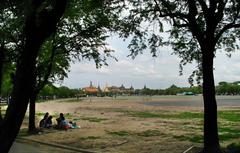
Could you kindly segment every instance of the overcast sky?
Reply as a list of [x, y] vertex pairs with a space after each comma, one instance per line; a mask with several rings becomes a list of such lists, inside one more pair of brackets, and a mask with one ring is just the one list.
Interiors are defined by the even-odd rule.
[[[117, 62], [109, 58], [108, 62], [109, 66], [104, 66], [100, 69], [96, 69], [94, 62], [84, 61], [79, 62], [71, 65], [70, 73], [68, 74], [68, 78], [65, 79], [62, 85], [67, 86], [71, 88], [80, 88], [84, 87], [89, 86], [89, 82], [92, 81], [94, 86], [99, 86], [103, 89], [106, 85], [110, 86], [114, 85], [119, 87], [122, 83], [126, 87], [130, 87], [131, 85], [135, 88], [142, 89], [146, 83], [146, 87], [157, 89], [163, 89], [168, 87], [174, 84], [178, 86], [183, 87], [189, 86], [188, 79], [189, 76], [196, 66], [194, 64], [190, 64], [184, 67], [184, 74], [181, 76], [179, 76], [179, 63], [180, 59], [176, 56], [171, 54], [171, 48], [160, 48], [157, 59], [152, 57], [146, 49], [145, 54], [137, 56], [133, 61], [130, 57], [126, 57], [129, 53], [127, 46], [128, 43], [121, 40], [115, 37], [111, 37], [108, 41], [111, 48], [115, 50], [114, 56], [119, 60]], [[217, 83], [220, 81], [227, 81], [231, 82], [240, 80], [240, 51], [235, 51], [237, 52], [233, 53], [231, 58], [227, 57], [224, 52], [219, 52], [215, 61], [215, 82]]]

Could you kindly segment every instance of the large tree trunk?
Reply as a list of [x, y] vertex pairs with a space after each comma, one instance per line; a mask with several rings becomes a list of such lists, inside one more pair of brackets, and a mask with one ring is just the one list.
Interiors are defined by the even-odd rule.
[[5, 56], [5, 52], [4, 54], [5, 49], [3, 43], [0, 48], [0, 92], [1, 94], [2, 84], [3, 71]]
[[0, 132], [0, 149], [1, 147], [0, 153], [4, 153], [8, 152], [17, 135], [23, 120], [28, 105], [29, 97], [29, 93], [32, 93], [34, 80], [33, 76], [34, 66], [35, 68], [36, 57], [41, 44], [38, 40], [35, 40], [38, 38], [29, 37], [31, 38], [26, 38], [26, 46], [22, 54], [22, 60], [18, 62], [17, 67], [16, 75], [12, 96], [12, 101], [9, 105], [7, 110], [6, 115], [1, 125]]
[[41, 45], [44, 39], [37, 36], [37, 31], [38, 33], [35, 23], [35, 13], [31, 13], [26, 19], [25, 28], [25, 35], [26, 37], [25, 46], [18, 61], [17, 66], [16, 74], [14, 80], [14, 85], [12, 95], [12, 100], [9, 105], [4, 119], [1, 123], [0, 128], [0, 149], [1, 147], [0, 153], [7, 153], [11, 147], [11, 146], [15, 139], [19, 131], [26, 112], [31, 92], [33, 94], [34, 82], [34, 72], [36, 61], [37, 56]]
[[34, 132], [36, 131], [35, 118], [35, 105], [37, 97], [37, 96], [36, 92], [33, 92], [30, 98], [29, 111], [29, 120], [28, 131], [30, 132]]
[[[4, 55], [4, 49], [5, 51], [4, 46], [5, 45], [1, 44], [0, 49], [0, 94], [1, 92], [2, 86], [2, 82], [3, 70], [4, 60], [5, 56]], [[0, 111], [0, 123], [2, 121], [2, 117], [1, 110]], [[1, 102], [1, 98], [0, 99], [0, 104]], [[0, 95], [1, 96], [1, 93]]]
[[[34, 90], [30, 98], [29, 113], [29, 120], [28, 131], [31, 132], [36, 132], [35, 119], [35, 112], [36, 108], [35, 107], [37, 96], [39, 93], [47, 83], [48, 81], [48, 79], [52, 71], [53, 64], [55, 55], [56, 54], [56, 50], [57, 49], [53, 48], [51, 53], [50, 62], [48, 66], [47, 65], [47, 69], [43, 78], [43, 80], [41, 80], [41, 79], [37, 81], [37, 74], [35, 74], [35, 76], [34, 81], [35, 79], [34, 86]], [[38, 69], [38, 67], [35, 68]]]
[[28, 104], [31, 92], [33, 94], [34, 82], [34, 72], [36, 61], [37, 56], [40, 48], [44, 40], [50, 36], [56, 29], [56, 25], [65, 11], [67, 0], [57, 0], [54, 5], [51, 11], [46, 12], [44, 8], [37, 16], [37, 11], [38, 9], [44, 1], [27, 1], [29, 5], [26, 11], [25, 34], [25, 46], [18, 61], [16, 73], [14, 81], [14, 85], [12, 95], [12, 101], [9, 105], [4, 119], [0, 123], [0, 153], [6, 153], [8, 152], [18, 133], [27, 109]]
[[206, 153], [221, 153], [220, 149], [218, 133], [217, 116], [217, 105], [215, 95], [215, 89], [214, 80], [213, 67], [214, 49], [211, 49], [206, 43], [205, 45], [209, 47], [203, 50], [202, 64], [203, 76], [203, 89], [204, 109], [204, 148], [203, 152]]

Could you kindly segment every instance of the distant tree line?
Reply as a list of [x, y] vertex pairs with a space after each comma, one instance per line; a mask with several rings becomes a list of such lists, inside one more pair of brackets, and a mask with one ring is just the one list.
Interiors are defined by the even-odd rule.
[[138, 89], [135, 90], [135, 94], [138, 95], [176, 95], [180, 93], [189, 92], [191, 92], [195, 94], [201, 94], [202, 92], [202, 88], [201, 86], [187, 87], [178, 87], [174, 84], [169, 87], [165, 89], [152, 89], [148, 88]]
[[218, 86], [216, 86], [216, 94], [221, 95], [240, 95], [240, 81], [235, 81], [237, 82], [219, 82]]
[[[56, 87], [52, 85], [46, 85], [40, 92], [38, 98], [44, 100], [58, 98], [70, 98], [77, 97], [80, 95], [86, 95], [82, 89], [72, 89], [65, 86], [57, 87]], [[164, 89], [153, 89], [147, 88], [139, 89], [135, 89], [133, 93], [129, 94], [130, 95], [174, 95], [185, 92], [191, 92], [195, 94], [200, 94], [202, 93], [202, 89], [200, 86], [196, 87], [177, 87], [176, 85], [172, 85], [168, 88]], [[109, 93], [107, 94], [101, 93], [100, 96], [111, 96], [120, 95], [122, 94], [113, 93]]]
[[[84, 91], [80, 88], [71, 89], [71, 88], [64, 86], [57, 87], [53, 85], [47, 85], [39, 92], [38, 99], [41, 100], [45, 100], [59, 98], [72, 98], [77, 97], [80, 95], [84, 95]], [[146, 87], [142, 89], [135, 89], [133, 93], [130, 94], [132, 95], [175, 95], [180, 94], [186, 92], [191, 92], [194, 94], [202, 94], [202, 88], [201, 86], [183, 87], [179, 87], [173, 84], [169, 87], [165, 89], [154, 89], [146, 88]], [[240, 95], [240, 81], [230, 82], [221, 81], [215, 88], [216, 88], [216, 94], [219, 95]], [[4, 88], [2, 93], [2, 97], [6, 98], [9, 96], [9, 92], [12, 87], [6, 84], [6, 88]], [[99, 95], [104, 96], [113, 96], [117, 94], [110, 93], [106, 94], [102, 93]]]
[[81, 89], [71, 89], [65, 86], [57, 87], [56, 87], [52, 85], [46, 85], [40, 92], [38, 96], [38, 99], [43, 100], [53, 99], [58, 98], [68, 98], [77, 97], [75, 96], [81, 92]]

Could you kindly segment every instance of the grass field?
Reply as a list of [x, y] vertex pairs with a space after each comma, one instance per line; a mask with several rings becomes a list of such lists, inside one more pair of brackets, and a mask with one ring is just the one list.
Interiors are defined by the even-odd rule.
[[[40, 120], [44, 113], [48, 112], [56, 118], [60, 112], [64, 113], [67, 120], [72, 120], [82, 127], [79, 129], [74, 129], [66, 131], [46, 130], [40, 135], [29, 135], [24, 133], [27, 123], [26, 119], [23, 125], [22, 130], [19, 136], [41, 141], [62, 144], [74, 147], [82, 148], [109, 153], [177, 153], [182, 152], [189, 147], [193, 145], [201, 145], [203, 141], [203, 114], [202, 107], [189, 107], [183, 104], [186, 102], [199, 102], [202, 98], [198, 96], [182, 97], [176, 96], [164, 96], [160, 97], [131, 97], [105, 98], [87, 98], [78, 100], [68, 99], [57, 101], [51, 101], [37, 104], [37, 112], [36, 117]], [[219, 107], [218, 117], [220, 141], [221, 145], [225, 147], [235, 142], [239, 142], [240, 134], [240, 109], [237, 104], [230, 107], [229, 105]], [[231, 101], [233, 99], [237, 103], [239, 97], [217, 97], [223, 101]], [[167, 105], [173, 102], [182, 102], [180, 106]], [[165, 103], [165, 105], [149, 105], [145, 103]]]

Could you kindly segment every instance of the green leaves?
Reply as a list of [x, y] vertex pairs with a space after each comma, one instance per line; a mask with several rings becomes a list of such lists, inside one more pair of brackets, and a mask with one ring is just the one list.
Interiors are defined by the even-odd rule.
[[[144, 50], [149, 50], [155, 57], [157, 51], [161, 50], [161, 46], [170, 45], [173, 50], [173, 54], [177, 55], [181, 60], [180, 65], [180, 74], [182, 74], [183, 68], [187, 63], [197, 62], [196, 72], [195, 70], [189, 78], [189, 82], [193, 83], [193, 78], [197, 78], [197, 83], [201, 79], [202, 71], [201, 65], [202, 63], [202, 51], [215, 53], [218, 49], [224, 49], [229, 57], [233, 51], [240, 49], [238, 44], [240, 29], [240, 5], [239, 1], [231, 0], [227, 2], [221, 1], [217, 1], [211, 2], [211, 4], [204, 1], [174, 1], [166, 0], [162, 1], [154, 0], [147, 1], [141, 0], [133, 0], [131, 1], [127, 1], [125, 6], [119, 2], [119, 7], [123, 13], [118, 18], [118, 25], [114, 25], [118, 31], [121, 38], [130, 38], [131, 40], [129, 46], [130, 54], [134, 59], [138, 54], [142, 54]], [[213, 49], [206, 51], [206, 45]], [[117, 1], [113, 0], [110, 2], [117, 2]]]

